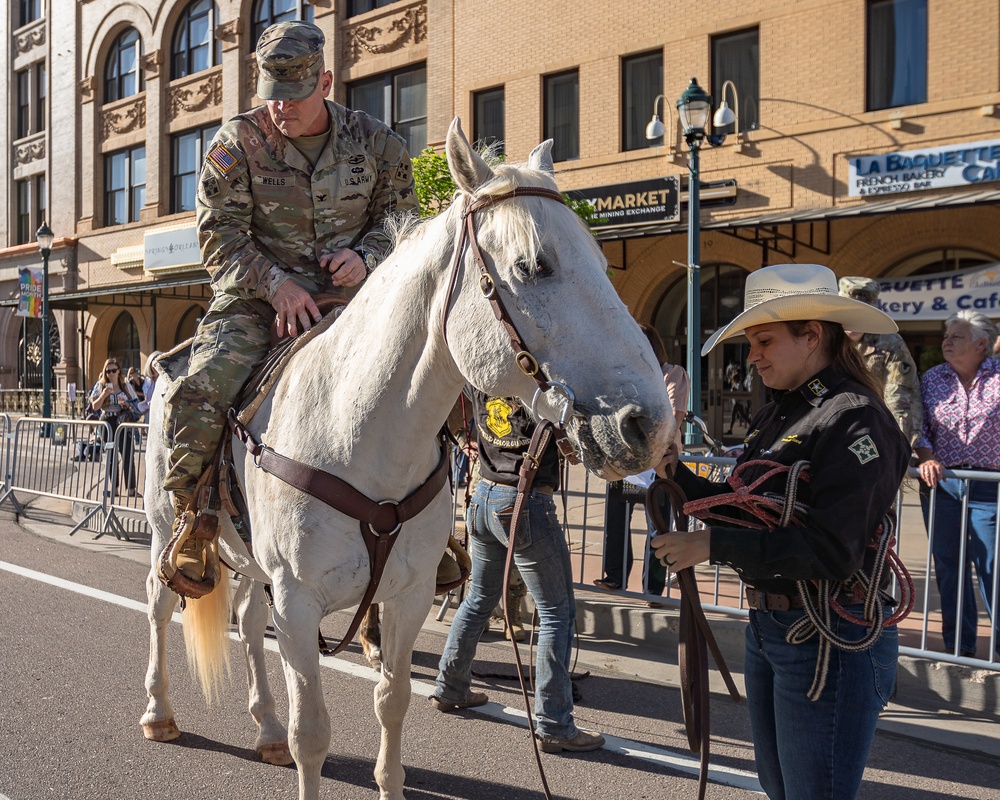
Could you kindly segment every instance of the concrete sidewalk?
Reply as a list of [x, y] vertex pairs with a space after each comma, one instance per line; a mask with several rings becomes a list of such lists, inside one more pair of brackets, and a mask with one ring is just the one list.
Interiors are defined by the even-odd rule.
[[[879, 728], [885, 733], [919, 739], [946, 747], [1000, 759], [1000, 673], [904, 656], [900, 658], [897, 696], [880, 720]], [[577, 594], [579, 641], [576, 669], [616, 672], [640, 680], [679, 688], [679, 672], [676, 664], [678, 616], [675, 610], [650, 608], [640, 601], [584, 589]], [[34, 499], [18, 522], [24, 530], [94, 552], [131, 559], [145, 566], [150, 563], [148, 538], [139, 534], [130, 541], [120, 541], [109, 535], [95, 539], [92, 531], [82, 530], [70, 538], [68, 534], [74, 524], [70, 502], [41, 497]], [[742, 664], [745, 621], [718, 617], [710, 620], [724, 657], [742, 693]], [[425, 629], [446, 636], [453, 608], [440, 623], [434, 618], [440, 608], [436, 603], [425, 624]], [[731, 702], [717, 671], [710, 675], [716, 702]]]

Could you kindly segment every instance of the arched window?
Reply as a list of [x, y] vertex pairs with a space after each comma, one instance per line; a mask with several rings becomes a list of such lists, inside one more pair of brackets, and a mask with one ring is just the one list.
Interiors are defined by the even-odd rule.
[[142, 52], [142, 42], [137, 30], [129, 27], [117, 37], [108, 54], [105, 73], [105, 82], [104, 103], [110, 102], [126, 98], [144, 90], [144, 79], [140, 63]]
[[173, 41], [171, 78], [176, 79], [199, 72], [221, 63], [221, 42], [215, 38], [214, 33], [218, 16], [215, 4], [212, 0], [193, 0], [183, 11], [178, 21]]
[[192, 306], [184, 315], [178, 325], [174, 342], [178, 344], [185, 341], [193, 336], [204, 314], [203, 308], [196, 306]]
[[142, 367], [138, 332], [133, 319], [128, 312], [122, 312], [115, 321], [110, 332], [108, 344], [108, 357], [116, 360], [124, 372], [130, 367], [134, 367], [141, 372]]
[[252, 36], [250, 40], [250, 47], [251, 51], [255, 50], [257, 41], [264, 30], [272, 24], [285, 21], [303, 21], [311, 23], [314, 21], [314, 7], [303, 0], [257, 0], [254, 6], [252, 29]]

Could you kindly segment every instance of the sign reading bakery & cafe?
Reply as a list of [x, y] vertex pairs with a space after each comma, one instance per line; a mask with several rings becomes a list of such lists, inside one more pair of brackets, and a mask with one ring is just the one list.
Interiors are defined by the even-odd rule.
[[849, 196], [889, 195], [936, 188], [974, 185], [1000, 180], [1000, 139], [994, 139], [884, 154], [858, 156], [849, 159]]
[[678, 221], [680, 216], [679, 191], [679, 181], [676, 175], [657, 179], [601, 186], [570, 191], [571, 198], [587, 201], [593, 209], [591, 227], [595, 229], [612, 226], [617, 227], [653, 222]]

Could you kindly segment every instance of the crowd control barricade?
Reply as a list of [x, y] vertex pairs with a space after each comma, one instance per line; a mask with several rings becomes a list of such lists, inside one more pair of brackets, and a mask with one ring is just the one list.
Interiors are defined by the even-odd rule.
[[[960, 469], [944, 470], [942, 480], [958, 480], [961, 516], [957, 530], [938, 531], [934, 515], [942, 496], [940, 485], [929, 488], [919, 482], [919, 470], [911, 468], [908, 476], [917, 480], [927, 512], [926, 521], [927, 546], [920, 566], [924, 576], [928, 576], [922, 595], [918, 594], [916, 609], [922, 616], [919, 651], [942, 650], [944, 643], [939, 630], [930, 631], [930, 623], [936, 621], [943, 612], [935, 583], [928, 578], [933, 574], [939, 580], [933, 554], [935, 539], [943, 535], [956, 538], [957, 583], [959, 587], [965, 586], [967, 591], [957, 591], [953, 619], [961, 621], [970, 601], [976, 610], [978, 653], [987, 653], [983, 659], [962, 655], [961, 624], [957, 622], [953, 648], [946, 653], [936, 655], [941, 659], [969, 665], [982, 666], [984, 660], [993, 668], [1000, 671], [1000, 636], [997, 632], [996, 615], [1000, 593], [1000, 494], [994, 489], [1000, 481], [1000, 472]], [[992, 488], [992, 497], [987, 503], [977, 503], [975, 509], [970, 509], [970, 486], [974, 481], [981, 488], [985, 485]], [[974, 536], [971, 525], [974, 517], [980, 528], [980, 537]], [[984, 568], [983, 574], [975, 564], [977, 559]], [[922, 515], [922, 507], [918, 504], [916, 511]], [[911, 650], [901, 647], [901, 652]]]
[[[961, 535], [962, 580], [971, 573], [978, 612], [978, 657], [963, 657], [957, 649], [945, 653], [941, 630], [942, 615], [931, 548], [934, 531], [927, 531], [921, 510], [916, 470], [911, 469], [898, 495], [896, 511], [896, 551], [913, 580], [915, 602], [911, 614], [899, 624], [901, 654], [1000, 672], [1000, 638], [982, 600], [978, 578], [969, 556], [968, 514]], [[592, 583], [603, 576], [604, 522], [606, 482], [590, 475], [581, 467], [572, 467], [565, 482], [566, 505], [556, 498], [570, 550], [575, 588], [608, 596]], [[732, 569], [703, 564], [695, 568], [706, 613], [742, 620], [748, 616], [742, 583]], [[680, 591], [668, 581], [663, 596], [648, 593], [642, 577], [644, 561], [654, 557], [649, 547], [645, 518], [641, 510], [631, 517], [633, 565], [626, 585], [612, 595], [633, 600], [642, 600], [671, 609], [679, 609]], [[686, 456], [681, 459], [691, 470], [722, 481], [736, 462], [731, 458]], [[1000, 605], [1000, 525], [993, 518], [993, 579], [986, 588], [990, 610]], [[948, 471], [944, 475], [964, 481], [1000, 482], [1000, 473], [959, 470]], [[901, 597], [901, 588], [894, 579], [889, 590], [897, 600]], [[959, 594], [956, 619], [961, 619], [963, 597]], [[690, 529], [704, 527], [700, 521], [690, 518]], [[937, 503], [937, 490], [929, 492], [928, 502]]]
[[144, 423], [123, 423], [118, 426], [115, 436], [114, 449], [111, 456], [113, 462], [109, 467], [107, 487], [108, 494], [107, 505], [114, 512], [130, 512], [144, 515], [143, 495], [145, 480], [145, 459], [148, 425]]
[[[106, 500], [107, 462], [114, 447], [109, 426], [106, 422], [56, 418], [22, 417], [14, 423], [12, 434], [8, 435], [8, 470], [0, 505], [9, 500], [18, 514], [24, 515], [27, 511], [18, 498], [17, 493], [95, 505], [71, 531], [72, 536], [94, 516], [103, 515], [104, 523], [101, 533], [107, 528], [112, 511]], [[127, 538], [119, 527], [112, 529], [119, 538]]]
[[11, 477], [11, 453], [13, 437], [13, 431], [12, 422], [9, 414], [5, 413], [0, 413], [0, 432], [3, 438], [3, 447], [1, 456], [2, 460], [2, 466], [3, 484], [0, 488], [0, 495], [6, 495], [9, 488]]

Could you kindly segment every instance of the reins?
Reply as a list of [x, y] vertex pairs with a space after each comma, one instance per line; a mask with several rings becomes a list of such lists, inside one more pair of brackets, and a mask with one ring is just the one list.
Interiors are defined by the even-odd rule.
[[[700, 595], [693, 566], [677, 571], [681, 592], [678, 639], [678, 662], [680, 675], [682, 710], [690, 751], [700, 755], [698, 798], [703, 800], [707, 786], [710, 744], [710, 688], [708, 674], [709, 667], [707, 654], [710, 649], [712, 656], [733, 700], [738, 703], [742, 698], [725, 661], [701, 605]], [[686, 497], [680, 486], [671, 479], [658, 479], [647, 488], [646, 507], [656, 530], [661, 533], [669, 531], [671, 526], [664, 517], [657, 495], [661, 492], [667, 496], [674, 514], [676, 531], [688, 530], [688, 518], [686, 514]]]

